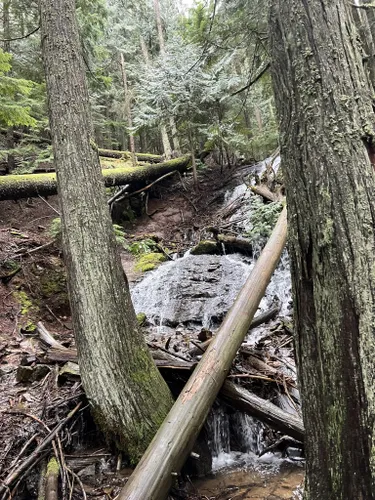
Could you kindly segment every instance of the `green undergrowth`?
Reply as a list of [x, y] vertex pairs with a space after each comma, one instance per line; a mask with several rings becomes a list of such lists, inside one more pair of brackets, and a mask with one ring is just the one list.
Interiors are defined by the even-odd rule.
[[278, 201], [279, 202], [264, 203], [261, 197], [255, 195], [252, 199], [251, 224], [251, 230], [245, 235], [253, 242], [258, 242], [269, 237], [277, 221], [279, 215], [283, 207], [283, 203]]
[[162, 253], [152, 252], [153, 253], [148, 253], [141, 256], [138, 260], [135, 266], [135, 270], [137, 271], [144, 272], [152, 270], [156, 268], [158, 264], [165, 261], [166, 260], [166, 256]]

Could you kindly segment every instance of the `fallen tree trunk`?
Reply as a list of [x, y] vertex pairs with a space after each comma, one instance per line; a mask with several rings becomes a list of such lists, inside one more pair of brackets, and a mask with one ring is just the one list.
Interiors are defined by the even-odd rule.
[[[104, 149], [99, 148], [99, 156], [104, 157], [118, 159], [131, 159], [131, 152], [127, 151], [114, 150]], [[162, 162], [163, 156], [159, 155], [155, 155], [146, 153], [135, 153], [135, 155], [138, 160], [143, 162], [158, 163]]]
[[220, 394], [230, 405], [237, 409], [257, 418], [277, 430], [300, 441], [304, 441], [304, 426], [301, 418], [294, 415], [283, 410], [272, 403], [259, 397], [243, 388], [227, 380], [224, 383], [221, 389]]
[[146, 499], [161, 500], [165, 499], [172, 484], [173, 477], [179, 472], [191, 450], [212, 405], [227, 375], [237, 351], [245, 336], [285, 246], [287, 229], [286, 209], [285, 207], [266, 246], [232, 307], [226, 316], [218, 332], [155, 436], [129, 480], [118, 496], [118, 500], [142, 500]]
[[233, 252], [238, 252], [247, 255], [252, 255], [253, 251], [253, 247], [251, 241], [245, 238], [240, 238], [221, 234], [217, 234], [216, 238], [218, 242], [224, 245], [226, 251]]
[[281, 197], [277, 194], [272, 192], [266, 185], [257, 185], [253, 186], [250, 186], [250, 188], [253, 193], [258, 195], [262, 197], [266, 200], [272, 202], [281, 201], [282, 197]]
[[[47, 173], [45, 174], [9, 175], [0, 177], [0, 201], [4, 200], [25, 198], [32, 197], [53, 195], [57, 193], [56, 173]], [[130, 167], [107, 169], [102, 170], [105, 186], [108, 187], [156, 179], [160, 176], [175, 170], [182, 172], [186, 170], [190, 162], [190, 155], [149, 166]]]

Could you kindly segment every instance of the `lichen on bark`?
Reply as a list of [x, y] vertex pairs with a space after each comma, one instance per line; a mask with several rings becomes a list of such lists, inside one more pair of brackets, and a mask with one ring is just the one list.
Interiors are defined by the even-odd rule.
[[289, 239], [295, 312], [296, 346], [306, 432], [307, 475], [305, 499], [346, 500], [375, 498], [374, 424], [375, 414], [375, 326], [375, 275], [374, 271], [375, 239], [375, 174], [367, 151], [372, 138], [374, 117], [371, 91], [363, 65], [350, 5], [338, 0], [271, 0], [270, 31], [274, 90], [280, 121], [280, 139], [283, 170], [287, 191]]

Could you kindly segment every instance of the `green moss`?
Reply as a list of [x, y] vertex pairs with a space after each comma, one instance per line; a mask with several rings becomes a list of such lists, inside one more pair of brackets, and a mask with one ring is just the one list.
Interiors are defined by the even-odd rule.
[[33, 322], [29, 321], [28, 321], [24, 327], [23, 330], [24, 330], [29, 333], [30, 333], [34, 332], [37, 328], [35, 324]]
[[145, 313], [141, 312], [137, 314], [137, 319], [139, 326], [141, 326], [145, 323], [147, 318]]
[[40, 277], [40, 289], [43, 296], [47, 298], [59, 293], [66, 293], [66, 278], [64, 270], [62, 268], [58, 269], [46, 270]]
[[21, 307], [20, 315], [25, 315], [33, 311], [37, 311], [38, 307], [34, 305], [30, 298], [28, 296], [25, 291], [19, 290], [17, 290], [13, 292], [13, 294], [14, 298], [18, 301]]
[[46, 476], [53, 475], [55, 476], [59, 474], [59, 465], [55, 457], [54, 457], [50, 459], [47, 466], [47, 471]]
[[193, 255], [214, 254], [219, 254], [220, 252], [216, 241], [210, 240], [201, 240], [196, 246], [192, 248], [191, 253]]
[[166, 256], [160, 253], [152, 252], [154, 253], [148, 253], [141, 256], [135, 266], [135, 270], [137, 271], [144, 272], [149, 271], [154, 269], [157, 265], [166, 260]]

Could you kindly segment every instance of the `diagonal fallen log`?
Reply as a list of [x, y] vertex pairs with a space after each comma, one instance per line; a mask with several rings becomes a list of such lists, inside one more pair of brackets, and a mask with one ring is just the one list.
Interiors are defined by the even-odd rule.
[[179, 472], [192, 448], [213, 403], [227, 375], [233, 360], [250, 326], [252, 320], [278, 262], [286, 242], [287, 226], [285, 207], [266, 246], [232, 307], [226, 316], [221, 327], [155, 436], [129, 480], [118, 496], [118, 500], [162, 500], [166, 498], [174, 476]]
[[[184, 172], [190, 164], [190, 155], [164, 162], [151, 165], [134, 167], [131, 166], [125, 167], [102, 169], [105, 186], [108, 187], [119, 185], [131, 184], [137, 182], [144, 182], [148, 180], [153, 180], [167, 173], [174, 171]], [[54, 172], [42, 174], [12, 175], [0, 176], [0, 200], [17, 199], [29, 197], [46, 196], [56, 194], [57, 190], [56, 174]]]
[[247, 390], [233, 383], [226, 380], [221, 388], [220, 395], [232, 406], [237, 409], [257, 418], [263, 422], [269, 424], [271, 427], [300, 441], [304, 441], [304, 426], [301, 418], [295, 415], [288, 413], [270, 402], [259, 397]]

